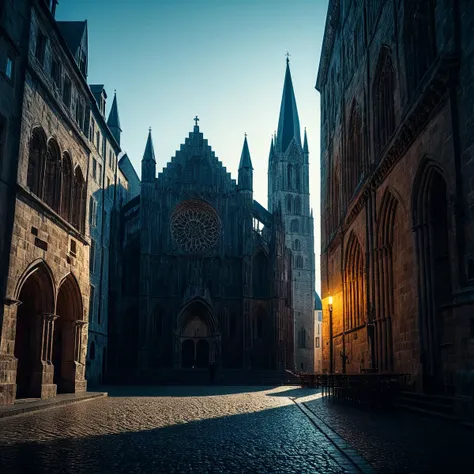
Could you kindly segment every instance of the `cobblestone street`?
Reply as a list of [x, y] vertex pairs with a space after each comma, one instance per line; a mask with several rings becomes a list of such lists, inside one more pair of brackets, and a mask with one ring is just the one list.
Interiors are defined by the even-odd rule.
[[[409, 415], [387, 415], [371, 414], [322, 400], [318, 391], [287, 387], [195, 387], [146, 387], [114, 388], [109, 390], [110, 397], [0, 420], [0, 472], [16, 473], [31, 472], [106, 472], [254, 472], [325, 473], [370, 472], [371, 468], [358, 453], [355, 448], [380, 472], [464, 472], [458, 452], [468, 454], [467, 446], [472, 443], [473, 431]], [[418, 458], [410, 447], [415, 441], [419, 450]], [[446, 469], [447, 459], [451, 459], [450, 469]]]

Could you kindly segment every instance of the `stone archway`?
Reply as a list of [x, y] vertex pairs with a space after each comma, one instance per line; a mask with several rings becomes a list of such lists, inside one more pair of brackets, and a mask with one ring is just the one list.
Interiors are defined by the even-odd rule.
[[203, 301], [198, 299], [185, 306], [178, 317], [177, 332], [176, 359], [178, 362], [177, 366], [183, 368], [207, 368], [211, 362], [219, 362], [220, 354], [220, 335], [217, 328], [217, 322], [209, 306]]
[[[53, 282], [49, 271], [45, 264], [41, 263], [27, 273], [20, 287], [18, 299], [22, 302], [18, 308], [16, 320], [16, 329], [14, 354], [17, 360], [16, 393], [16, 398], [36, 398], [56, 395], [55, 388], [52, 384], [52, 368], [49, 361], [50, 357], [50, 338], [51, 320], [53, 320], [54, 302], [54, 295]], [[48, 385], [51, 390], [46, 390]]]
[[77, 364], [80, 358], [81, 342], [81, 326], [83, 310], [82, 305], [82, 298], [78, 284], [75, 278], [70, 273], [60, 285], [57, 298], [57, 317], [54, 327], [53, 348], [54, 382], [57, 386], [58, 393], [74, 393], [76, 390], [76, 378]]

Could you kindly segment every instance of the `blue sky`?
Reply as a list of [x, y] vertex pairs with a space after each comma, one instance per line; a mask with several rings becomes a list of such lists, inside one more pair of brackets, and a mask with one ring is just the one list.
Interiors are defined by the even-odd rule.
[[58, 20], [87, 20], [89, 37], [89, 83], [104, 83], [109, 96], [108, 109], [116, 88], [122, 129], [122, 147], [128, 154], [138, 173], [147, 138], [148, 127], [152, 127], [158, 171], [164, 167], [192, 129], [194, 115], [199, 115], [201, 129], [218, 157], [235, 179], [245, 132], [247, 135], [254, 171], [254, 196], [267, 207], [267, 176], [268, 154], [271, 135], [277, 126], [285, 69], [285, 52], [290, 51], [290, 64], [302, 131], [306, 126], [310, 151], [311, 199], [315, 220], [316, 286], [320, 288], [319, 265], [320, 238], [319, 171], [319, 95], [314, 88], [318, 66], [328, 0], [60, 0], [56, 16]]

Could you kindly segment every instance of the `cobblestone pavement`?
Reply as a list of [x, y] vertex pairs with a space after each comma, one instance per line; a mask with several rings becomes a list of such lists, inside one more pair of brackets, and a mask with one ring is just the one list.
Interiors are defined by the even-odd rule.
[[167, 472], [324, 473], [369, 472], [392, 473], [472, 473], [472, 451], [474, 444], [474, 431], [446, 422], [404, 413], [375, 413], [321, 398], [319, 391], [289, 387], [218, 387], [147, 387], [111, 388], [107, 398], [0, 420], [0, 473], [68, 473]]
[[27, 472], [100, 473], [133, 472], [239, 472], [332, 473], [361, 472], [310, 420], [286, 394], [293, 392], [294, 387], [281, 387], [269, 389], [262, 387], [167, 387], [142, 388], [111, 389], [107, 398], [0, 420], [0, 471], [11, 474]]
[[[473, 452], [474, 448], [474, 430], [462, 426], [449, 421], [430, 418], [402, 411], [384, 412], [375, 412], [319, 397], [304, 403], [316, 416], [319, 422], [329, 426], [364, 457], [379, 473], [424, 473], [461, 474], [474, 472]], [[298, 396], [297, 389], [294, 396]]]

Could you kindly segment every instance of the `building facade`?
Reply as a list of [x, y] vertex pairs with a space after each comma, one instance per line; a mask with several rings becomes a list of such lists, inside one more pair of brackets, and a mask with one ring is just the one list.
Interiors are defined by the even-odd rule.
[[156, 162], [150, 130], [142, 164], [141, 193], [124, 206], [123, 265], [128, 269], [123, 274], [120, 309], [115, 326], [120, 329], [115, 344], [120, 354], [113, 356], [120, 371], [125, 366], [137, 377], [149, 378], [162, 369], [207, 369], [211, 362], [224, 369], [284, 369], [293, 367], [293, 324], [291, 306], [291, 253], [286, 249], [284, 227], [280, 207], [271, 214], [253, 199], [253, 170], [248, 144], [245, 137], [240, 163], [238, 183], [233, 179], [217, 158], [200, 130], [197, 124], [174, 157], [156, 178]]
[[301, 139], [299, 119], [288, 59], [287, 61], [277, 134], [271, 142], [268, 171], [268, 208], [271, 212], [281, 206], [285, 230], [285, 240], [293, 255], [293, 278], [292, 285], [293, 299], [295, 347], [295, 370], [311, 372], [314, 366], [314, 323], [313, 318], [315, 265], [314, 260], [314, 227], [312, 211], [310, 207], [309, 176], [309, 153], [307, 137], [305, 130], [303, 145]]
[[[2, 183], [9, 186], [8, 197], [0, 202], [7, 224], [2, 230], [2, 257], [7, 263], [2, 269], [8, 269], [5, 282], [0, 335], [0, 404], [13, 403], [16, 398], [48, 398], [57, 394], [85, 391], [87, 385], [85, 375], [89, 319], [92, 313], [91, 331], [98, 330], [94, 325], [94, 306], [89, 304], [90, 290], [90, 255], [94, 234], [91, 217], [97, 209], [101, 222], [100, 240], [102, 255], [101, 281], [105, 288], [102, 331], [107, 335], [107, 315], [108, 237], [110, 233], [107, 216], [113, 207], [114, 195], [103, 188], [109, 183], [112, 191], [115, 187], [120, 149], [113, 122], [109, 130], [104, 117], [105, 111], [87, 83], [88, 48], [86, 22], [56, 22], [54, 15], [57, 2], [39, 0], [28, 2], [2, 2], [2, 14], [8, 14], [7, 27], [15, 23], [18, 30], [10, 30], [19, 42], [16, 49], [8, 48], [3, 77], [8, 80], [14, 93], [2, 100], [10, 109], [4, 143], [6, 161], [2, 160]], [[93, 163], [98, 154], [104, 165], [98, 187], [92, 183]], [[90, 132], [94, 122], [100, 130], [100, 150]], [[102, 202], [97, 207], [90, 204], [97, 195]], [[12, 225], [9, 234], [8, 225], [10, 214]]]
[[316, 87], [321, 92], [321, 131], [322, 229], [321, 261], [323, 305], [326, 311], [329, 296], [333, 297], [332, 328], [327, 317], [323, 321], [325, 369], [341, 372], [379, 371], [411, 374], [414, 387], [419, 390], [452, 393], [468, 393], [472, 385], [474, 364], [474, 327], [472, 315], [474, 302], [474, 220], [471, 214], [473, 195], [472, 71], [474, 54], [472, 38], [466, 33], [474, 15], [469, 2], [436, 0], [366, 1], [330, 0]]

